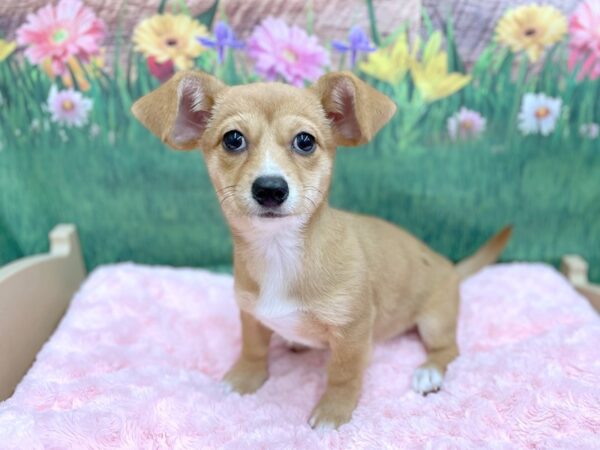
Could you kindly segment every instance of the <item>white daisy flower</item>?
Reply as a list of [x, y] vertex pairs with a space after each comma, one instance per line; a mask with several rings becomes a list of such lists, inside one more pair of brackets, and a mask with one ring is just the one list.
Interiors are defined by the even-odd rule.
[[475, 138], [481, 134], [485, 130], [486, 120], [481, 114], [475, 111], [463, 107], [447, 120], [447, 124], [448, 132], [452, 140]]
[[587, 124], [582, 124], [579, 129], [579, 132], [582, 137], [592, 140], [596, 139], [600, 134], [600, 125], [596, 123], [585, 123]]
[[520, 112], [518, 116], [519, 123], [518, 126], [522, 133], [526, 135], [531, 134], [541, 134], [545, 136], [549, 135], [554, 129], [560, 114], [562, 103], [561, 99], [557, 98], [553, 98], [541, 93], [539, 94], [528, 93], [523, 96]]
[[51, 120], [62, 125], [80, 127], [84, 125], [87, 121], [89, 112], [92, 108], [92, 100], [83, 96], [80, 92], [70, 89], [60, 91], [53, 85], [50, 90], [47, 104], [49, 112], [51, 113]]

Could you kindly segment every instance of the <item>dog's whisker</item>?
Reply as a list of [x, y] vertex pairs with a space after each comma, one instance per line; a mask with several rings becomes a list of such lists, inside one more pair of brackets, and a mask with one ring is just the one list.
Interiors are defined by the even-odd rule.
[[228, 198], [233, 197], [235, 194], [235, 192], [233, 192], [229, 191], [231, 192], [227, 192], [221, 196], [221, 200], [224, 200]]
[[309, 201], [311, 202], [315, 209], [317, 206], [314, 200], [307, 195], [304, 195], [304, 199], [305, 198]]
[[314, 190], [318, 192], [322, 195], [323, 193], [321, 190], [313, 186], [304, 186], [304, 188], [305, 190], [310, 189]]
[[305, 193], [303, 194], [314, 206], [316, 210], [316, 206], [317, 208], [316, 201], [322, 200], [324, 196], [323, 192], [319, 189], [313, 186], [304, 186], [304, 191], [310, 190], [318, 192], [317, 198], [313, 198], [309, 195]]
[[222, 208], [226, 200], [233, 198], [235, 196], [235, 192], [227, 192], [220, 200], [220, 204]]
[[230, 185], [217, 190], [216, 192], [219, 193], [224, 192], [230, 190], [234, 190], [234, 192], [237, 188], [237, 185]]

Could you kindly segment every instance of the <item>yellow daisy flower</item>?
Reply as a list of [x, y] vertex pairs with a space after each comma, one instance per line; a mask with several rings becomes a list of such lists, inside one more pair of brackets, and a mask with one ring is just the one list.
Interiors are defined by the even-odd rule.
[[413, 63], [411, 72], [414, 84], [425, 101], [430, 102], [449, 96], [458, 91], [468, 84], [471, 80], [471, 76], [455, 72], [453, 73], [448, 73], [448, 57], [446, 52], [440, 50], [442, 41], [441, 33], [435, 32], [429, 39], [424, 49], [421, 63], [417, 61]]
[[13, 42], [9, 42], [3, 39], [0, 39], [0, 62], [4, 61], [15, 49], [16, 48], [16, 44], [13, 40]]
[[144, 20], [137, 25], [132, 38], [135, 50], [141, 52], [147, 57], [154, 57], [158, 63], [164, 63], [171, 59], [178, 69], [186, 69], [192, 67], [192, 60], [200, 55], [206, 49], [198, 42], [197, 37], [209, 35], [206, 28], [202, 24], [186, 15], [158, 14]]
[[377, 79], [393, 84], [399, 83], [403, 79], [410, 68], [415, 57], [415, 51], [411, 52], [406, 34], [402, 33], [396, 41], [396, 42], [387, 47], [378, 49], [377, 51], [370, 53], [366, 61], [360, 63], [359, 68], [367, 74]]
[[545, 48], [554, 44], [561, 40], [567, 31], [567, 19], [559, 10], [552, 6], [532, 4], [523, 6], [508, 10], [497, 25], [496, 30], [496, 41], [506, 45], [514, 52], [525, 51], [531, 62], [537, 62]]

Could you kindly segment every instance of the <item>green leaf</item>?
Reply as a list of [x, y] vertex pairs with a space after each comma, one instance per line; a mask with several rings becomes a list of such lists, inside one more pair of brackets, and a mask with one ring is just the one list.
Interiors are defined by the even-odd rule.
[[191, 16], [191, 13], [187, 5], [185, 0], [178, 0], [177, 5], [179, 9], [179, 13], [182, 14], [186, 15]]
[[309, 0], [306, 4], [306, 13], [307, 19], [306, 30], [309, 35], [312, 35], [314, 31], [314, 4], [313, 0]]
[[426, 8], [422, 7], [422, 17], [425, 27], [426, 31], [426, 35], [429, 36], [435, 32], [434, 28], [430, 17]]
[[463, 62], [458, 51], [457, 43], [454, 32], [453, 21], [450, 16], [447, 21], [446, 27], [448, 58], [448, 65], [451, 72], [457, 71], [463, 73], [465, 72], [465, 67]]
[[212, 27], [216, 14], [219, 3], [219, 0], [215, 0], [212, 6], [207, 10], [201, 14], [197, 15], [196, 18], [199, 22], [203, 24], [210, 30]]
[[157, 11], [159, 14], [163, 14], [165, 9], [166, 4], [168, 0], [161, 0]]
[[381, 41], [376, 21], [376, 17], [374, 8], [372, 0], [366, 0], [368, 11], [371, 34], [371, 37], [376, 46], [381, 46]]

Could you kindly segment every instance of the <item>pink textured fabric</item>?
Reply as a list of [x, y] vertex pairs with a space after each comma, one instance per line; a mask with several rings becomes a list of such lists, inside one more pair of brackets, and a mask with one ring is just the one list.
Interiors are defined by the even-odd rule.
[[600, 321], [597, 315], [554, 269], [536, 264], [502, 265], [488, 268], [465, 282], [459, 328], [460, 357], [450, 366], [443, 392], [423, 398], [408, 389], [412, 370], [424, 359], [423, 347], [414, 333], [377, 345], [366, 377], [363, 395], [352, 421], [338, 431], [315, 432], [305, 423], [324, 386], [327, 351], [313, 351], [297, 354], [288, 351], [280, 338], [274, 338], [270, 360], [271, 377], [256, 395], [225, 394], [218, 381], [234, 360], [240, 347], [240, 330], [230, 277], [199, 270], [156, 268], [124, 264], [97, 269], [78, 293], [64, 319], [11, 399], [0, 404], [0, 449], [75, 448], [224, 448], [228, 449], [409, 448], [598, 448], [600, 441]]

